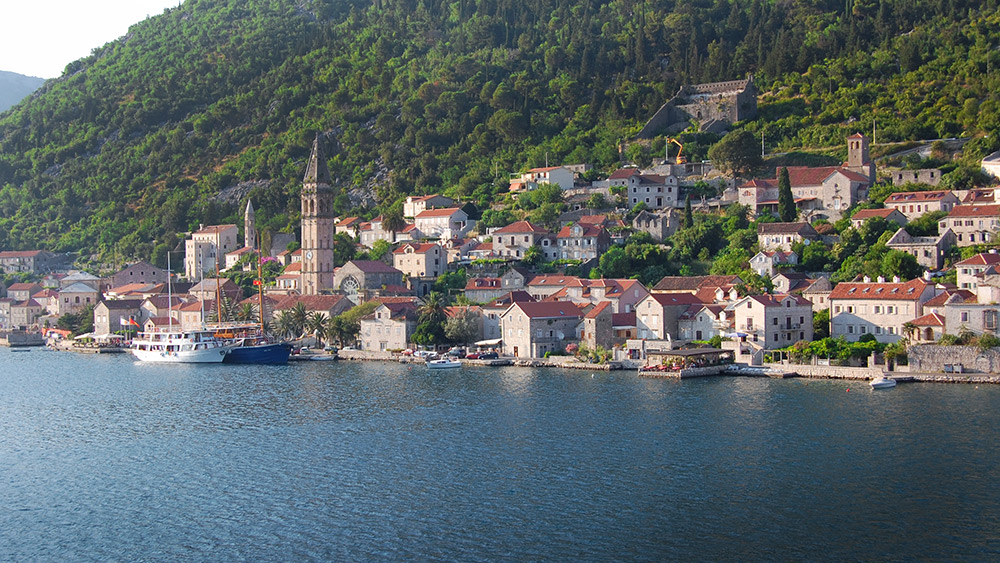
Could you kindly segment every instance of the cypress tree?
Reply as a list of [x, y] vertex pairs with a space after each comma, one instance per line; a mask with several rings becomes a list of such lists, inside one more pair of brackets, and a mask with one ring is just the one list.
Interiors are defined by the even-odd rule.
[[689, 228], [694, 226], [694, 222], [690, 194], [688, 194], [685, 199], [684, 222], [681, 228]]
[[795, 220], [797, 216], [797, 210], [795, 206], [793, 195], [791, 190], [788, 169], [783, 167], [779, 173], [778, 186], [778, 213], [779, 217], [782, 222], [791, 222]]

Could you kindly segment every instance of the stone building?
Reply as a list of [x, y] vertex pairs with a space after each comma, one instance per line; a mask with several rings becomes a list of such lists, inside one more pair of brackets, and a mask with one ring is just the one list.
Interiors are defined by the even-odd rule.
[[819, 236], [817, 232], [810, 224], [801, 222], [793, 223], [765, 223], [759, 224], [757, 233], [758, 245], [761, 251], [790, 251], [793, 244], [817, 239]]
[[[97, 304], [94, 309], [94, 333], [99, 335], [112, 333], [127, 329], [133, 331], [138, 330], [142, 320], [142, 311], [141, 306], [144, 300], [136, 299], [120, 299], [122, 300], [103, 301]], [[129, 324], [134, 320], [136, 324]]]
[[141, 261], [130, 265], [117, 272], [109, 277], [109, 287], [119, 287], [131, 284], [153, 284], [162, 283], [167, 280], [167, 274], [166, 270], [157, 267], [145, 261]]
[[953, 208], [948, 216], [941, 219], [939, 223], [939, 233], [949, 229], [953, 231], [957, 239], [956, 246], [963, 247], [992, 242], [996, 239], [996, 233], [1000, 223], [1000, 205], [960, 205]]
[[859, 228], [869, 219], [877, 217], [896, 224], [900, 227], [904, 226], [908, 221], [906, 216], [896, 209], [890, 208], [880, 208], [876, 209], [862, 209], [857, 211], [851, 218], [851, 226], [854, 228]]
[[196, 280], [205, 273], [220, 271], [225, 268], [225, 254], [239, 248], [238, 227], [234, 224], [205, 226], [192, 234], [190, 239], [185, 240], [185, 275], [188, 280]]
[[525, 301], [513, 303], [502, 315], [500, 321], [503, 338], [503, 354], [519, 358], [542, 358], [547, 352], [564, 350], [566, 345], [578, 341], [583, 328], [581, 321], [584, 316], [582, 310], [572, 303], [560, 302], [530, 302]]
[[412, 302], [391, 302], [379, 304], [375, 311], [361, 320], [360, 338], [363, 350], [379, 351], [396, 350], [402, 350], [406, 348], [411, 337], [416, 329], [418, 317], [416, 305]]
[[863, 334], [873, 334], [878, 342], [894, 343], [905, 336], [904, 325], [923, 315], [923, 305], [936, 295], [935, 285], [921, 278], [903, 282], [895, 277], [890, 283], [879, 277], [874, 283], [866, 277], [862, 283], [840, 283], [831, 292], [829, 298], [831, 321], [831, 337], [843, 336], [847, 341], [856, 342]]
[[38, 274], [50, 272], [55, 269], [63, 267], [65, 262], [65, 256], [42, 250], [33, 250], [29, 251], [0, 251], [0, 267], [4, 273], [8, 274], [25, 272]]
[[519, 259], [523, 258], [527, 249], [533, 246], [539, 246], [546, 261], [559, 259], [559, 251], [555, 244], [555, 238], [548, 230], [527, 221], [518, 221], [492, 232], [493, 240], [493, 252], [500, 257]]
[[748, 340], [758, 343], [766, 349], [784, 348], [802, 340], [811, 341], [813, 337], [813, 318], [812, 303], [803, 297], [792, 294], [776, 294], [772, 295], [749, 295], [731, 304], [727, 308], [734, 322], [736, 332], [746, 334]]
[[915, 219], [929, 212], [936, 211], [944, 211], [949, 212], [960, 203], [958, 197], [952, 192], [948, 190], [938, 191], [908, 192], [897, 192], [889, 195], [884, 203], [885, 208], [898, 210], [909, 220]]
[[646, 232], [651, 235], [655, 241], [660, 242], [674, 234], [678, 227], [677, 213], [673, 210], [668, 210], [662, 213], [653, 213], [644, 210], [635, 217], [632, 222], [632, 228], [636, 231]]
[[957, 244], [957, 236], [948, 228], [938, 236], [916, 237], [912, 236], [905, 229], [900, 228], [886, 244], [887, 248], [903, 251], [915, 257], [918, 264], [928, 269], [937, 270], [942, 268], [950, 249]]
[[673, 98], [664, 104], [650, 119], [636, 137], [643, 139], [649, 139], [664, 132], [676, 132], [687, 128], [692, 120], [698, 121], [701, 129], [720, 133], [733, 123], [757, 117], [757, 90], [751, 76], [745, 80], [740, 80], [682, 86]]
[[556, 240], [559, 257], [564, 260], [580, 260], [585, 261], [597, 259], [610, 248], [610, 237], [606, 229], [600, 225], [576, 223], [562, 228], [556, 235]]
[[914, 183], [925, 184], [935, 186], [940, 183], [942, 174], [940, 169], [933, 168], [931, 169], [903, 170], [894, 170], [890, 172], [893, 185], [900, 186], [909, 183]]
[[334, 195], [329, 171], [318, 133], [314, 140], [304, 176], [301, 194], [301, 242], [302, 258], [300, 291], [307, 295], [318, 294], [322, 291], [334, 287], [334, 260], [333, 241], [335, 233], [339, 231], [334, 214]]
[[355, 302], [366, 299], [382, 288], [388, 286], [403, 286], [403, 273], [395, 268], [379, 261], [368, 261], [352, 260], [337, 270], [334, 280], [334, 287]]

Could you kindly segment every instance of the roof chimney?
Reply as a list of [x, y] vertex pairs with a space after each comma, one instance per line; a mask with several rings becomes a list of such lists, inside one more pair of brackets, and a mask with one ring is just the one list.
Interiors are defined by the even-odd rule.
[[878, 284], [879, 283], [885, 283], [885, 278], [882, 276], [878, 276], [876, 280]]
[[993, 248], [994, 249], [989, 249], [989, 253], [992, 254], [997, 254], [997, 249]]
[[925, 271], [923, 275], [923, 279], [926, 281], [930, 282], [932, 278], [931, 272], [929, 271]]
[[893, 276], [892, 281], [894, 283], [900, 283], [900, 279], [899, 276]]
[[871, 282], [871, 278], [867, 275], [863, 277], [863, 282], [865, 283], [869, 283]]

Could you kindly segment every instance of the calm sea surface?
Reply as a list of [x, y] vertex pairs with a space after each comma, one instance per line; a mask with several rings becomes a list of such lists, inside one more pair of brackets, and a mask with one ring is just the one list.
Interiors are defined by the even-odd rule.
[[284, 367], [136, 365], [128, 356], [91, 357], [38, 350], [19, 354], [0, 348], [0, 560], [398, 561], [595, 560], [999, 560], [1000, 552], [1000, 386], [908, 384], [875, 393], [858, 383], [730, 378], [677, 381], [638, 379], [634, 373], [482, 368], [439, 373], [395, 364], [315, 362]]

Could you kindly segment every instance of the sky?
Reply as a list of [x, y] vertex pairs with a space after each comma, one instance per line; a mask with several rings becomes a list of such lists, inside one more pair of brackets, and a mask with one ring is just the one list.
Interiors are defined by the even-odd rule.
[[43, 78], [54, 78], [60, 76], [67, 63], [91, 55], [91, 50], [125, 35], [131, 25], [151, 16], [161, 14], [165, 8], [179, 6], [179, 0], [2, 0], [0, 9], [0, 70]]

